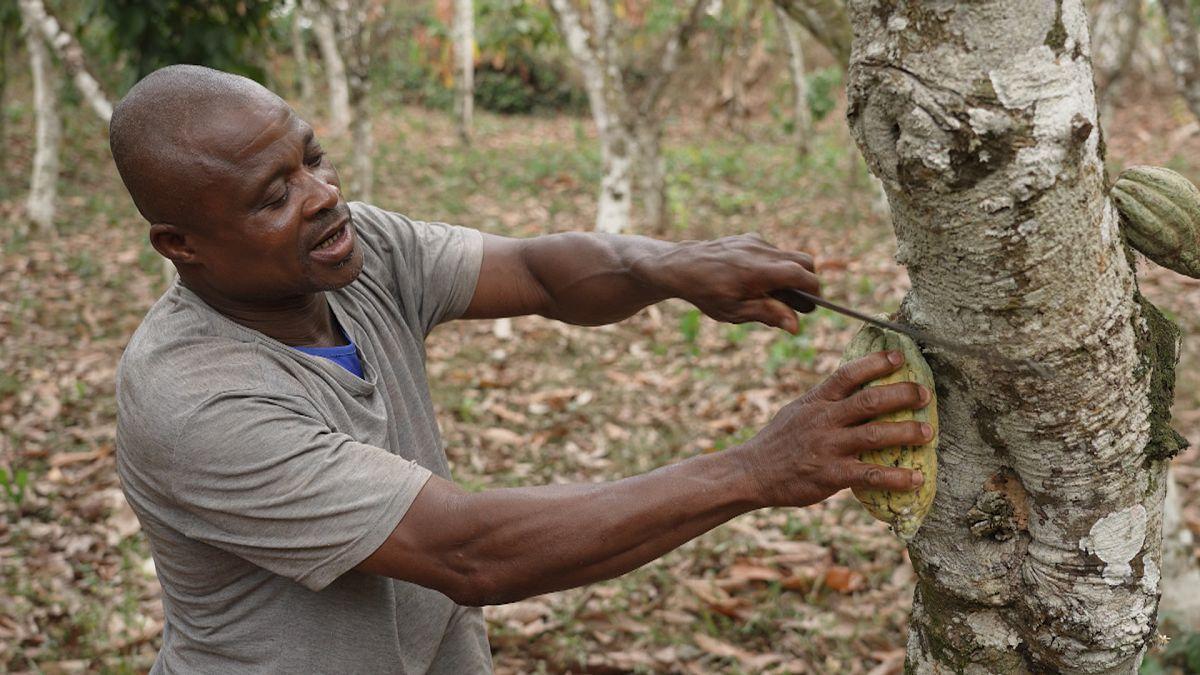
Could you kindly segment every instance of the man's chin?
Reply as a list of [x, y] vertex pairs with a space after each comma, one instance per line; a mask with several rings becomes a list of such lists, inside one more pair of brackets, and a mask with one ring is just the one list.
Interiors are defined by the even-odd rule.
[[354, 282], [361, 274], [364, 264], [363, 254], [359, 242], [355, 241], [352, 251], [345, 259], [331, 266], [329, 273], [323, 276], [327, 277], [321, 290], [331, 291], [343, 288]]

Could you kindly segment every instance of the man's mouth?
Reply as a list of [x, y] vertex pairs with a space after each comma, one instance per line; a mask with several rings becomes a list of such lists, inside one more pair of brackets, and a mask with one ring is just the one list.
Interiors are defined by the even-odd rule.
[[347, 229], [345, 223], [320, 242], [313, 248], [314, 251], [326, 249], [339, 243], [347, 234]]
[[351, 220], [347, 218], [342, 224], [330, 232], [311, 249], [309, 255], [314, 259], [323, 263], [333, 264], [343, 260], [353, 253], [354, 247], [354, 233]]

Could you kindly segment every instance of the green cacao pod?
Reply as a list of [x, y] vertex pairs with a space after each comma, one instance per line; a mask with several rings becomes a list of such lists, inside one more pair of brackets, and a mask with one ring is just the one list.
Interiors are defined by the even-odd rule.
[[918, 410], [907, 410], [882, 415], [875, 421], [890, 422], [914, 420], [928, 423], [933, 429], [932, 439], [923, 445], [911, 446], [899, 446], [865, 452], [860, 457], [861, 461], [880, 465], [920, 470], [924, 477], [924, 482], [918, 490], [897, 492], [854, 488], [854, 495], [874, 517], [889, 524], [896, 535], [907, 541], [914, 536], [931, 507], [936, 493], [938, 425], [936, 394], [932, 372], [914, 341], [907, 336], [866, 324], [852, 340], [844, 352], [843, 363], [856, 359], [876, 351], [895, 350], [904, 353], [905, 363], [899, 370], [883, 378], [868, 383], [865, 387], [880, 386], [900, 382], [916, 382], [930, 391], [931, 399], [928, 405]]
[[1130, 244], [1148, 258], [1158, 264], [1190, 277], [1200, 278], [1200, 190], [1188, 179], [1176, 172], [1162, 167], [1136, 166], [1125, 169], [1118, 177], [1110, 193], [1121, 215], [1123, 230]]

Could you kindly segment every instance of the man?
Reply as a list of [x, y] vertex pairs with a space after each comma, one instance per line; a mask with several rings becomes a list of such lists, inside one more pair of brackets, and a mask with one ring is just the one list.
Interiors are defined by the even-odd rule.
[[796, 315], [766, 294], [776, 288], [818, 289], [810, 258], [746, 237], [677, 245], [638, 237], [564, 234], [517, 240], [439, 224], [417, 223], [366, 204], [346, 204], [334, 169], [307, 125], [280, 98], [245, 78], [194, 66], [172, 66], [145, 77], [116, 108], [111, 125], [111, 152], [157, 251], [175, 263], [180, 280], [154, 305], [127, 347], [118, 376], [118, 467], [125, 492], [148, 537], [162, 586], [166, 628], [155, 672], [473, 673], [490, 671], [490, 654], [479, 606], [594, 582], [632, 570], [740, 513], [761, 507], [810, 505], [849, 485], [900, 490], [920, 485], [919, 473], [864, 464], [855, 459], [863, 449], [925, 442], [931, 430], [919, 424], [868, 422], [884, 412], [923, 406], [930, 394], [914, 384], [858, 389], [899, 367], [901, 355], [881, 352], [852, 363], [782, 411], [752, 441], [716, 454], [694, 457], [643, 475], [607, 483], [464, 492], [451, 482], [425, 379], [423, 338], [440, 321], [535, 314], [583, 325], [614, 322], [664, 298], [682, 297], [720, 321], [759, 321], [795, 332]]

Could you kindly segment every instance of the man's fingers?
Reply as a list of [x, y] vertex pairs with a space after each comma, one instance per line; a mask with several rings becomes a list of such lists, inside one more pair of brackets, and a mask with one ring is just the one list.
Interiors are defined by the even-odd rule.
[[903, 410], [917, 409], [924, 406], [929, 400], [929, 391], [918, 384], [910, 382], [901, 382], [892, 384], [864, 388], [837, 403], [832, 412], [835, 423], [846, 424], [854, 424], [871, 420], [887, 413]]
[[839, 401], [851, 395], [863, 385], [887, 375], [898, 369], [904, 360], [902, 353], [896, 351], [872, 353], [843, 365], [828, 378], [818, 386], [819, 395], [826, 400]]
[[900, 446], [915, 446], [924, 444], [932, 438], [932, 427], [926, 423], [911, 421], [904, 422], [875, 422], [841, 430], [833, 437], [834, 445], [843, 455], [856, 455], [865, 451]]
[[847, 486], [854, 488], [862, 488], [893, 491], [907, 491], [916, 489], [924, 483], [924, 477], [920, 471], [893, 467], [888, 467], [862, 462], [857, 462], [850, 465], [846, 482]]
[[742, 302], [735, 315], [730, 320], [737, 323], [752, 321], [757, 321], [767, 325], [783, 329], [793, 334], [798, 333], [798, 322], [794, 311], [782, 302], [769, 298], [764, 298]]

